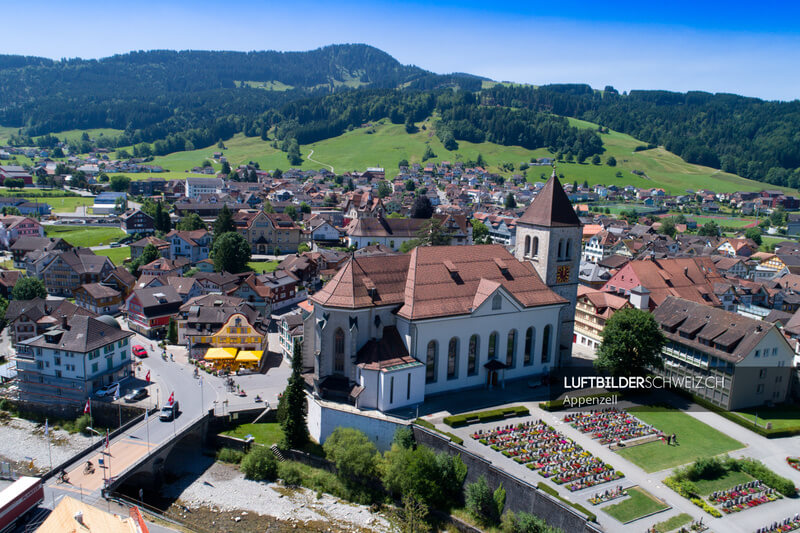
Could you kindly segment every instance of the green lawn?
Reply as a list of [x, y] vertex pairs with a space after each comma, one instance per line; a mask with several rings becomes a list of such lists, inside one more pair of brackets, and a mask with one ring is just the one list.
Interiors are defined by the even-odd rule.
[[699, 494], [705, 496], [715, 491], [727, 490], [739, 484], [746, 483], [755, 479], [745, 472], [729, 471], [725, 475], [711, 480], [702, 479], [693, 482], [697, 488]]
[[280, 262], [276, 261], [269, 261], [265, 262], [259, 261], [252, 261], [247, 263], [247, 266], [255, 272], [260, 273], [265, 273], [274, 272], [277, 268]]
[[658, 533], [667, 533], [680, 527], [690, 523], [693, 520], [691, 515], [685, 513], [681, 513], [666, 520], [655, 524], [655, 528]]
[[635, 487], [628, 489], [629, 497], [622, 502], [602, 508], [603, 511], [623, 523], [629, 522], [650, 514], [664, 510], [669, 508], [669, 506], [658, 500], [645, 490], [639, 487]]
[[676, 433], [678, 445], [669, 446], [661, 441], [657, 441], [617, 450], [620, 455], [648, 472], [654, 472], [692, 462], [700, 457], [717, 455], [741, 448], [743, 444], [685, 413], [676, 410], [657, 407], [635, 407], [629, 411], [646, 423], [652, 425], [666, 434]]
[[[243, 439], [248, 435], [252, 435], [257, 443], [269, 446], [275, 443], [279, 443], [283, 437], [283, 433], [279, 423], [275, 422], [272, 423], [242, 424], [230, 430], [224, 432], [221, 434]], [[316, 455], [320, 457], [324, 457], [324, 452], [321, 445], [312, 441], [303, 450], [307, 452]]]
[[[79, 206], [86, 206], [86, 214], [91, 214], [91, 207], [94, 202], [94, 197], [85, 197], [76, 196], [72, 197], [63, 197], [33, 198], [27, 199], [30, 201], [38, 201], [49, 204], [52, 208], [53, 212], [66, 213], [74, 213]], [[82, 210], [80, 214], [84, 214]]]
[[740, 411], [735, 411], [734, 413], [752, 422], [755, 420], [755, 416], [758, 415], [758, 425], [764, 427], [768, 421], [774, 429], [786, 429], [800, 426], [800, 406], [792, 405], [783, 405], [774, 407], [762, 407], [755, 409], [748, 409]]
[[95, 253], [97, 255], [101, 255], [108, 256], [112, 261], [115, 265], [119, 266], [123, 264], [124, 260], [130, 257], [130, 246], [125, 246], [123, 247], [106, 249], [100, 250], [96, 250]]
[[45, 225], [45, 232], [48, 237], [58, 237], [62, 238], [74, 246], [87, 247], [109, 244], [118, 240], [126, 236], [125, 232], [118, 228], [66, 226], [56, 225]]

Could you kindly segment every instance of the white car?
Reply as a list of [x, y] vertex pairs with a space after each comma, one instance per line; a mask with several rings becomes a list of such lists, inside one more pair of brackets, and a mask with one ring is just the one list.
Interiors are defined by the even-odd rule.
[[110, 384], [95, 391], [95, 396], [100, 397], [113, 396], [116, 390], [119, 385], [119, 382], [114, 382]]

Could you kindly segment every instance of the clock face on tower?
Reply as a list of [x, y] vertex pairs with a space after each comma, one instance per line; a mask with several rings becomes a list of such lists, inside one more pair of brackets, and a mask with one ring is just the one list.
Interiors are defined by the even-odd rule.
[[557, 267], [556, 278], [556, 283], [565, 283], [569, 282], [570, 278], [570, 266], [563, 265]]

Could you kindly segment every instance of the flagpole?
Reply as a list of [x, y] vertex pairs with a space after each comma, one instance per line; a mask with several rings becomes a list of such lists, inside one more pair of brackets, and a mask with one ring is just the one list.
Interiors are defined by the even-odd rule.
[[146, 428], [147, 448], [147, 454], [149, 455], [150, 450], [149, 433], [149, 408], [146, 408], [145, 417]]
[[52, 460], [51, 447], [51, 440], [49, 436], [49, 426], [48, 419], [46, 419], [45, 426], [45, 436], [47, 440], [48, 444], [48, 451], [50, 468], [51, 472], [53, 468]]

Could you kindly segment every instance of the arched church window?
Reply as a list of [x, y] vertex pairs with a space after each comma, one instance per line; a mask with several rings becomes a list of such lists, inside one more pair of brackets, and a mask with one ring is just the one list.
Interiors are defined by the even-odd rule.
[[431, 383], [436, 381], [436, 363], [438, 347], [438, 344], [434, 339], [427, 344], [426, 367], [426, 383]]
[[344, 372], [345, 348], [345, 334], [341, 328], [337, 328], [334, 335], [334, 372], [339, 373]]

